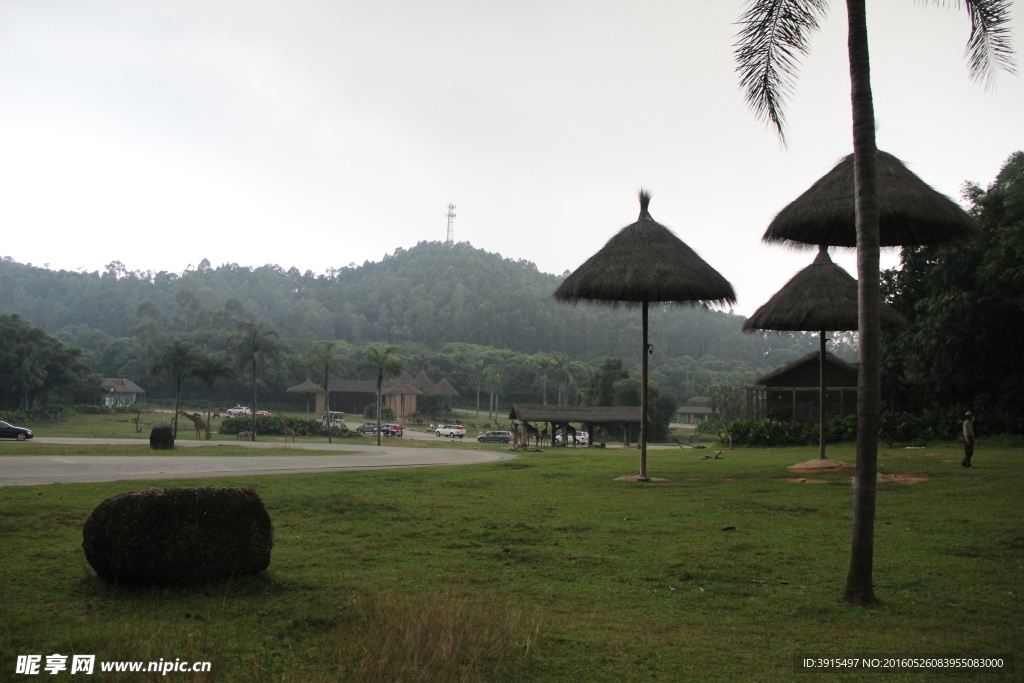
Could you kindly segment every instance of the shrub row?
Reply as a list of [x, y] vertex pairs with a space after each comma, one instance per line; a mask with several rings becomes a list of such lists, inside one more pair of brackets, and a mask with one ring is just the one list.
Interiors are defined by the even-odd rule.
[[[327, 436], [326, 427], [320, 419], [310, 418], [263, 416], [256, 416], [256, 428], [257, 434], [272, 435], [284, 435], [282, 421], [300, 436]], [[251, 431], [252, 427], [252, 416], [247, 416], [223, 418], [219, 428], [219, 433], [228, 435]], [[345, 437], [358, 435], [354, 432], [335, 426], [332, 435]]]
[[[734, 445], [768, 446], [768, 447], [818, 444], [820, 437], [818, 423], [796, 422], [780, 422], [768, 419], [757, 421], [737, 419], [730, 422], [719, 434], [720, 441], [728, 443], [730, 435]], [[856, 418], [851, 416], [833, 418], [827, 426], [826, 437], [827, 442], [851, 441], [856, 438]]]

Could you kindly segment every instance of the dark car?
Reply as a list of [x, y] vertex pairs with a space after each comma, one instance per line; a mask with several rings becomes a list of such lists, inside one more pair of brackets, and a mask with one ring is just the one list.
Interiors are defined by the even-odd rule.
[[376, 433], [377, 428], [376, 423], [364, 423], [356, 428], [356, 432], [364, 434], [372, 434]]
[[401, 425], [395, 424], [381, 424], [381, 435], [395, 437], [402, 436], [404, 433], [404, 429]]
[[0, 438], [13, 438], [22, 441], [33, 438], [33, 434], [31, 430], [11, 425], [0, 420]]
[[477, 437], [477, 442], [488, 443], [511, 443], [513, 436], [510, 431], [489, 431]]

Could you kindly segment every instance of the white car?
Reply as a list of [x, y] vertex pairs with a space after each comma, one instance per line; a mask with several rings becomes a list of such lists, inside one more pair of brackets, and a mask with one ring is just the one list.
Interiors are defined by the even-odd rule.
[[[589, 436], [588, 432], [582, 431], [577, 431], [575, 437], [575, 445], [589, 445]], [[556, 445], [560, 445], [562, 442], [562, 433], [555, 434], [555, 441]]]
[[236, 406], [226, 411], [226, 415], [230, 417], [243, 416], [247, 416], [251, 415], [251, 409], [248, 407], [236, 405]]
[[465, 437], [466, 433], [464, 426], [455, 424], [448, 424], [437, 427], [434, 434], [438, 437], [458, 438], [461, 439]]

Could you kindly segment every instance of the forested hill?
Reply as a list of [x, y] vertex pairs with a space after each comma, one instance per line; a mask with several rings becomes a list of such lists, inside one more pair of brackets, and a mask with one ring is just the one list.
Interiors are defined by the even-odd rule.
[[[540, 272], [531, 261], [506, 259], [464, 243], [449, 248], [439, 242], [423, 242], [408, 250], [399, 249], [379, 262], [317, 274], [270, 265], [254, 268], [228, 264], [213, 268], [205, 258], [198, 267], [181, 273], [128, 271], [117, 261], [102, 272], [53, 271], [4, 258], [0, 263], [0, 313], [16, 313], [80, 346], [94, 346], [86, 336], [135, 337], [141, 325], [157, 326], [161, 333], [191, 335], [230, 325], [239, 318], [251, 318], [269, 325], [299, 350], [320, 339], [342, 339], [357, 345], [368, 341], [415, 342], [433, 350], [448, 342], [470, 343], [528, 353], [561, 351], [576, 359], [589, 360], [605, 356], [638, 357], [639, 319], [637, 312], [588, 306], [572, 307], [557, 303], [550, 296], [561, 278]], [[741, 316], [699, 309], [675, 308], [652, 313], [652, 330], [657, 351], [671, 357], [707, 355], [762, 364], [768, 350], [760, 338], [740, 334]], [[772, 347], [791, 346], [795, 340], [773, 336]]]

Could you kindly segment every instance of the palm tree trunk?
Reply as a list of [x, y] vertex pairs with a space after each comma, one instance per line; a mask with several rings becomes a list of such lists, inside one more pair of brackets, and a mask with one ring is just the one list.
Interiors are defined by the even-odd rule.
[[547, 406], [547, 378], [545, 374], [542, 379], [543, 405]]
[[825, 412], [826, 408], [825, 393], [826, 384], [825, 379], [825, 368], [826, 346], [825, 331], [820, 331], [819, 334], [819, 459], [825, 459], [826, 443], [826, 417]]
[[640, 442], [640, 475], [641, 479], [647, 480], [647, 439], [648, 435], [647, 414], [648, 384], [648, 303], [645, 299], [642, 304], [642, 366], [641, 389], [641, 419]]
[[324, 381], [325, 399], [325, 405], [327, 416], [328, 425], [327, 426], [328, 443], [332, 443], [331, 407], [330, 404], [329, 381], [329, 368], [325, 365], [325, 377]]
[[870, 73], [865, 0], [847, 0], [849, 33], [848, 42], [853, 120], [859, 315], [859, 349], [857, 423], [857, 466], [855, 478], [851, 554], [843, 600], [856, 605], [867, 605], [876, 602], [872, 584], [874, 520], [875, 516], [877, 461], [877, 436], [879, 424], [880, 382], [879, 214], [877, 188], [877, 155]]
[[252, 418], [251, 441], [255, 443], [256, 437], [257, 400], [257, 381], [256, 374], [257, 370], [255, 357], [252, 364], [253, 378], [252, 403], [253, 404], [252, 411]]
[[376, 386], [376, 428], [377, 445], [381, 446], [381, 392], [383, 372], [383, 367], [378, 372]]
[[175, 439], [177, 439], [177, 434], [179, 405], [181, 377], [180, 374], [176, 380], [175, 403], [173, 422], [173, 434]]
[[476, 398], [476, 417], [479, 418], [480, 404], [480, 396], [481, 386], [478, 380]]
[[206, 425], [205, 440], [209, 441], [211, 440], [212, 402], [212, 385], [208, 387], [208, 395], [207, 418]]

